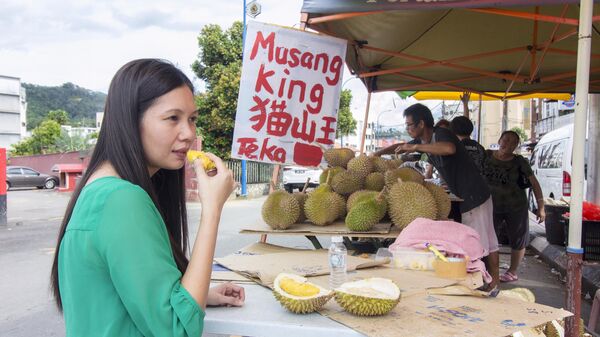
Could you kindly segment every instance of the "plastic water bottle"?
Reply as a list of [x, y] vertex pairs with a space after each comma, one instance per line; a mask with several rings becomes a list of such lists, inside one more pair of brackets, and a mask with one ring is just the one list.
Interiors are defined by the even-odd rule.
[[343, 236], [333, 236], [331, 239], [332, 243], [329, 249], [329, 258], [330, 276], [329, 281], [330, 289], [334, 289], [338, 287], [346, 281], [347, 264], [346, 261], [347, 254], [347, 250], [343, 242]]

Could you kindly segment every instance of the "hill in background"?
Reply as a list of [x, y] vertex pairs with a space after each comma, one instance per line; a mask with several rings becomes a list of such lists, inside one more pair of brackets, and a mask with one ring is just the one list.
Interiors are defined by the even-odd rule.
[[49, 111], [61, 109], [67, 112], [73, 126], [95, 126], [95, 113], [103, 111], [106, 97], [106, 94], [89, 90], [78, 86], [72, 83], [66, 83], [61, 86], [45, 86], [23, 83], [23, 87], [26, 89], [27, 101], [27, 129], [31, 130], [37, 126], [46, 116]]

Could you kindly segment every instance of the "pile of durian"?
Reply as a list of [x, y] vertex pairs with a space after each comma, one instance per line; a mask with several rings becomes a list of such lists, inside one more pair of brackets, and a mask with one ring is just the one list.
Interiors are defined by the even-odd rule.
[[400, 301], [401, 293], [397, 285], [389, 279], [379, 278], [371, 278], [342, 284], [338, 289], [328, 290], [310, 282], [302, 276], [286, 273], [281, 273], [274, 279], [273, 294], [283, 307], [294, 313], [302, 314], [314, 312], [320, 309], [333, 297], [338, 304], [346, 311], [357, 316], [376, 316], [388, 314]]
[[284, 230], [296, 223], [307, 221], [319, 226], [325, 226], [342, 219], [350, 231], [370, 231], [374, 225], [389, 217], [394, 225], [404, 228], [417, 217], [433, 219], [447, 219], [451, 203], [448, 195], [442, 187], [425, 181], [420, 172], [408, 167], [399, 168], [403, 161], [397, 159], [388, 159], [363, 155], [355, 156], [354, 151], [347, 148], [327, 149], [323, 155], [329, 166], [320, 176], [320, 186], [310, 193], [301, 192], [291, 193], [281, 190], [275, 191], [269, 195], [262, 208], [262, 219], [273, 229]]

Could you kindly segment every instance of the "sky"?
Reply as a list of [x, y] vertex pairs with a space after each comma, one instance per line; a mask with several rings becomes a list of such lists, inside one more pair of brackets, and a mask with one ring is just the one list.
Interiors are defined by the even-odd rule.
[[[214, 1], [204, 0], [189, 1], [179, 0], [106, 0], [100, 1], [78, 0], [1, 0], [0, 5], [0, 30], [3, 34], [0, 40], [0, 75], [19, 77], [22, 82], [40, 85], [55, 86], [70, 82], [85, 88], [106, 93], [112, 76], [124, 63], [137, 58], [164, 58], [176, 64], [192, 79], [196, 87], [203, 88], [202, 82], [196, 78], [190, 68], [199, 53], [197, 37], [205, 24], [217, 24], [227, 30], [235, 20], [243, 20], [243, 0]], [[263, 11], [255, 20], [267, 23], [299, 27], [302, 0], [259, 0]], [[414, 101], [402, 101], [393, 93], [372, 94], [370, 121], [376, 122], [378, 117], [381, 125], [396, 125], [402, 122], [401, 111]], [[354, 79], [346, 69], [342, 88], [352, 90], [354, 98], [350, 109], [357, 120], [364, 120], [367, 92], [360, 80]]]

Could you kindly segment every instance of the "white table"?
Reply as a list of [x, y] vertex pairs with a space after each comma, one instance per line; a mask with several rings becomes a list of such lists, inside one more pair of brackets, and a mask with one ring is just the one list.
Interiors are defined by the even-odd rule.
[[245, 289], [246, 299], [244, 307], [207, 307], [204, 323], [204, 333], [210, 333], [259, 337], [308, 337], [364, 337], [366, 336], [341, 324], [317, 313], [305, 314], [294, 314], [288, 311], [277, 302], [270, 290], [256, 284], [241, 284]]

